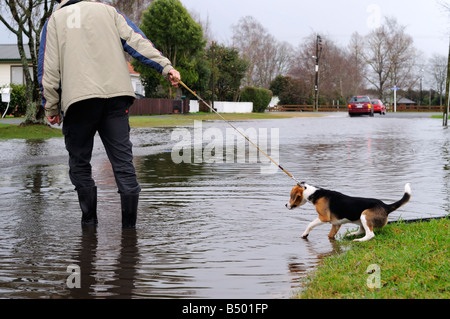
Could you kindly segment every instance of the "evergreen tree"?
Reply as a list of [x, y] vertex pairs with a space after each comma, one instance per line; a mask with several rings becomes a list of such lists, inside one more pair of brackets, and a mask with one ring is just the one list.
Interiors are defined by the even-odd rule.
[[219, 45], [213, 42], [207, 51], [207, 58], [211, 68], [211, 86], [210, 84], [211, 91], [214, 91], [214, 98], [219, 101], [236, 101], [239, 95], [242, 80], [245, 76], [249, 63], [239, 57], [239, 52], [234, 48], [230, 48], [223, 45]]
[[[180, 72], [184, 83], [192, 87], [199, 81], [199, 74], [198, 61], [201, 59], [206, 42], [204, 39], [201, 26], [195, 22], [179, 0], [155, 0], [143, 13], [140, 28], [143, 32], [152, 42], [157, 49], [172, 62], [173, 66]], [[140, 74], [146, 84], [146, 89], [153, 92], [146, 92], [147, 96], [151, 96], [156, 90], [155, 84], [159, 83], [164, 87], [170, 98], [171, 96], [171, 89], [167, 81], [156, 75], [154, 71], [134, 60], [133, 65]]]

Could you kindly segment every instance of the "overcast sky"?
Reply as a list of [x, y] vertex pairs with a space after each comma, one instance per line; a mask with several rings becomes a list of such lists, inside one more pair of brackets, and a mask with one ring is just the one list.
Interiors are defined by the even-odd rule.
[[[398, 22], [406, 27], [406, 32], [412, 36], [414, 40], [415, 47], [423, 52], [428, 59], [434, 52], [447, 56], [449, 49], [450, 23], [450, 14], [442, 8], [441, 2], [450, 5], [450, 0], [316, 0], [312, 1], [300, 0], [180, 0], [190, 12], [195, 12], [203, 20], [209, 19], [213, 37], [218, 41], [225, 44], [231, 44], [232, 25], [236, 24], [241, 17], [252, 16], [262, 24], [267, 30], [271, 34], [281, 41], [286, 41], [297, 47], [303, 40], [307, 36], [314, 32], [322, 33], [340, 45], [346, 46], [352, 33], [356, 31], [361, 35], [366, 35], [375, 27], [382, 23], [384, 15], [396, 17]], [[0, 22], [0, 43], [16, 43], [16, 38]]]
[[212, 32], [215, 40], [227, 44], [231, 43], [232, 30], [231, 26], [238, 23], [240, 17], [252, 16], [262, 24], [267, 30], [271, 34], [279, 40], [288, 42], [297, 47], [303, 39], [313, 32], [321, 33], [328, 36], [337, 43], [346, 46], [353, 32], [357, 31], [361, 35], [365, 35], [382, 22], [384, 16], [396, 17], [399, 24], [406, 26], [406, 32], [413, 37], [416, 48], [420, 50], [428, 57], [435, 53], [447, 55], [449, 51], [450, 21], [450, 13], [443, 8], [442, 3], [450, 4], [450, 0], [316, 0], [312, 1], [298, 0], [180, 0], [190, 12], [196, 12], [202, 20], [209, 19]]

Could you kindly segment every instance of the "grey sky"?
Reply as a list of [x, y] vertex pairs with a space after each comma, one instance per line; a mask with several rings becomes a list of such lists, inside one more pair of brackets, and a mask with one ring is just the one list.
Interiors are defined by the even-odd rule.
[[447, 55], [449, 50], [450, 22], [450, 13], [443, 8], [442, 3], [450, 4], [450, 0], [317, 0], [313, 1], [281, 0], [180, 0], [190, 12], [196, 12], [202, 20], [209, 19], [213, 35], [218, 42], [231, 43], [232, 30], [231, 26], [237, 23], [240, 18], [248, 15], [252, 16], [262, 24], [267, 30], [271, 34], [279, 40], [288, 42], [297, 47], [305, 37], [313, 32], [317, 32], [326, 35], [338, 44], [346, 46], [352, 33], [356, 31], [361, 35], [366, 35], [383, 20], [384, 16], [395, 17], [400, 24], [406, 26], [406, 32], [413, 37], [415, 47], [423, 52], [427, 58], [436, 53]]
[[[220, 42], [227, 44], [231, 43], [232, 30], [231, 26], [237, 23], [240, 18], [248, 15], [252, 16], [262, 24], [267, 30], [271, 34], [281, 41], [286, 41], [297, 47], [305, 37], [314, 32], [322, 33], [340, 45], [347, 45], [351, 34], [356, 31], [361, 35], [366, 35], [373, 28], [383, 21], [383, 16], [391, 16], [396, 17], [399, 23], [406, 26], [406, 32], [413, 37], [416, 48], [423, 52], [428, 59], [434, 52], [447, 56], [449, 48], [450, 24], [450, 13], [444, 10], [441, 3], [447, 3], [450, 7], [450, 0], [318, 0], [312, 1], [282, 0], [180, 0], [189, 11], [198, 14], [202, 20], [209, 19], [214, 38]], [[0, 23], [0, 43], [15, 43], [16, 37]]]

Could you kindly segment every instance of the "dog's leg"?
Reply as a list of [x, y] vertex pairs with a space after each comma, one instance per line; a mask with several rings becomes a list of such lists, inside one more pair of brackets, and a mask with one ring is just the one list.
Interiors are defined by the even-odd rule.
[[350, 233], [345, 236], [348, 237], [360, 235], [365, 233], [364, 227], [361, 225], [357, 231], [353, 232]]
[[341, 226], [342, 225], [332, 225], [332, 227], [328, 236], [330, 239], [334, 239]]
[[308, 237], [310, 231], [315, 227], [324, 223], [326, 222], [322, 222], [319, 218], [317, 218], [308, 225], [306, 230], [305, 231], [302, 235], [302, 238], [307, 238], [307, 235]]
[[355, 239], [354, 241], [358, 241], [359, 242], [363, 241], [367, 241], [371, 239], [375, 236], [373, 230], [369, 226], [367, 222], [366, 215], [365, 217], [364, 211], [363, 213], [360, 220], [362, 225], [364, 228], [366, 234], [365, 235], [365, 236], [359, 239]]

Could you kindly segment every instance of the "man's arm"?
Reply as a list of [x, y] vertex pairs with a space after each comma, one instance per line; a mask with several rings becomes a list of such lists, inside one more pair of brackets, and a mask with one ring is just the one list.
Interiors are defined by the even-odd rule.
[[116, 25], [118, 29], [124, 50], [136, 59], [148, 66], [151, 67], [166, 78], [175, 86], [177, 85], [180, 78], [179, 72], [174, 69], [169, 59], [163, 56], [161, 52], [155, 48], [153, 44], [144, 34], [141, 30], [124, 15], [118, 11], [116, 11]]

